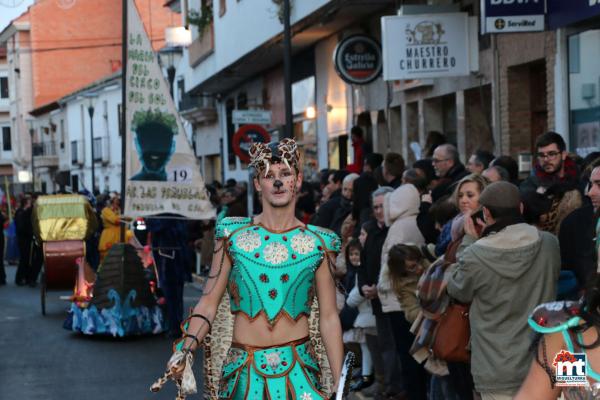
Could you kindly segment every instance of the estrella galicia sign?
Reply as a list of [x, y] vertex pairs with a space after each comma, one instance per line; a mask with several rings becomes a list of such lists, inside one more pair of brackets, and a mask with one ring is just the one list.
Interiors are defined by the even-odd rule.
[[352, 35], [341, 41], [336, 47], [334, 51], [334, 65], [339, 76], [346, 82], [350, 84], [367, 84], [375, 80], [381, 74], [382, 68], [382, 56], [380, 44], [369, 36], [361, 35]]

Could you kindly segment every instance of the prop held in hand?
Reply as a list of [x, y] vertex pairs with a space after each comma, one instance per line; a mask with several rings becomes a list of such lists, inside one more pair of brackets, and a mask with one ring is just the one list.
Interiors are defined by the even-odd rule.
[[356, 355], [352, 352], [348, 352], [345, 357], [342, 367], [342, 369], [338, 385], [336, 392], [332, 395], [331, 400], [341, 400], [345, 399], [348, 393], [349, 387], [350, 382], [352, 378]]
[[[176, 400], [185, 400], [186, 396], [197, 393], [197, 385], [192, 369], [194, 358], [192, 348], [192, 343], [196, 343], [197, 348], [200, 344], [197, 337], [204, 325], [201, 325], [195, 335], [191, 335], [187, 333], [189, 322], [192, 318], [200, 318], [209, 326], [209, 333], [212, 327], [208, 318], [200, 314], [191, 314], [181, 325], [181, 329], [183, 333], [182, 337], [174, 343], [174, 352], [167, 364], [166, 370], [162, 377], [153, 383], [150, 389], [153, 392], [158, 392], [169, 380], [173, 380], [177, 388], [177, 395]], [[187, 344], [185, 339], [191, 339]]]

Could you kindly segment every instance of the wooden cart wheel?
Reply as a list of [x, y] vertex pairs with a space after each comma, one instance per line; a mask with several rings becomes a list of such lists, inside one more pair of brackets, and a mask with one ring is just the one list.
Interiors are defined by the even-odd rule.
[[46, 314], [46, 297], [47, 287], [46, 283], [45, 272], [42, 272], [40, 281], [41, 285], [41, 305], [42, 315], [45, 316]]

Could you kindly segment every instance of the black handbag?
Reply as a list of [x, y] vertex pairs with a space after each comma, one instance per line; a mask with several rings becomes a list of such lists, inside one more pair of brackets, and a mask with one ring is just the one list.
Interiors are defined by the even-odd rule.
[[339, 316], [341, 324], [342, 331], [346, 331], [352, 329], [358, 314], [358, 308], [350, 306], [346, 303], [341, 311], [340, 310]]

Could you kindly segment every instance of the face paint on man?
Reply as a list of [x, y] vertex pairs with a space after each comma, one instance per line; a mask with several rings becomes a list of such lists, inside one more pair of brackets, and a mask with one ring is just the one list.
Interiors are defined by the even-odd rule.
[[281, 163], [273, 163], [266, 175], [259, 175], [255, 181], [255, 186], [256, 190], [261, 192], [264, 200], [271, 206], [276, 208], [285, 207], [291, 204], [294, 200], [296, 196], [296, 187], [299, 181], [299, 177], [295, 170], [289, 168], [285, 165]]
[[257, 173], [255, 181], [255, 186], [256, 190], [261, 192], [263, 201], [273, 207], [286, 207], [296, 200], [297, 193], [302, 181], [302, 175], [299, 171], [298, 165], [300, 160], [297, 144], [293, 139], [283, 139], [282, 141], [265, 144], [263, 143], [255, 143], [250, 147], [249, 154], [251, 159], [250, 166], [254, 168]]

